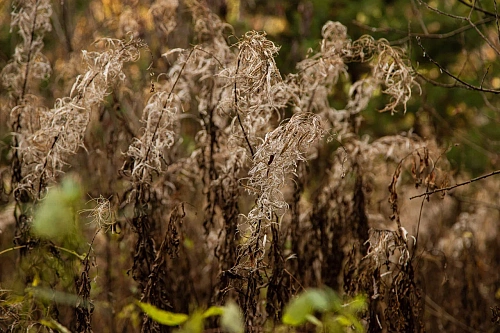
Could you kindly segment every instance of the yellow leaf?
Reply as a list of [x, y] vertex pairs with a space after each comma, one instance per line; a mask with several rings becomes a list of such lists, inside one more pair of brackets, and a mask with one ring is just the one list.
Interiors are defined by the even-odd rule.
[[150, 318], [159, 323], [164, 325], [171, 326], [177, 326], [183, 324], [188, 319], [188, 315], [179, 313], [173, 313], [168, 311], [162, 310], [150, 304], [140, 302], [136, 302], [139, 306]]

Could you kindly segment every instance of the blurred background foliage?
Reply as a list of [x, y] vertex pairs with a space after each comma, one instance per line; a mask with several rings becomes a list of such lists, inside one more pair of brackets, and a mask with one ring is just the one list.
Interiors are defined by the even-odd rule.
[[[284, 73], [293, 71], [293, 66], [310, 48], [317, 49], [322, 25], [328, 20], [338, 21], [347, 26], [350, 37], [354, 40], [365, 34], [389, 40], [393, 44], [407, 49], [413, 66], [423, 77], [447, 85], [453, 85], [455, 81], [424, 56], [424, 52], [415, 39], [418, 35], [427, 55], [461, 79], [475, 86], [493, 89], [500, 89], [500, 67], [498, 63], [498, 54], [480, 36], [478, 30], [498, 49], [499, 44], [498, 29], [495, 18], [495, 4], [491, 1], [474, 1], [479, 9], [471, 10], [472, 3], [465, 0], [428, 1], [427, 5], [451, 16], [436, 12], [416, 0], [365, 0], [359, 1], [313, 0], [276, 1], [248, 1], [244, 7], [240, 1], [228, 1], [228, 5], [243, 7], [239, 18], [229, 17], [231, 23], [244, 22], [235, 26], [247, 25], [243, 28], [261, 29], [266, 27], [266, 22], [280, 22], [267, 31], [277, 44], [282, 46], [277, 62]], [[374, 138], [404, 131], [413, 131], [423, 137], [435, 137], [442, 146], [459, 145], [447, 154], [453, 169], [469, 172], [474, 176], [499, 167], [500, 135], [499, 124], [498, 93], [486, 93], [460, 88], [440, 87], [421, 78], [422, 93], [411, 100], [406, 114], [401, 113], [394, 116], [378, 112], [384, 104], [384, 97], [375, 98], [364, 114], [363, 132]], [[365, 74], [367, 69], [359, 66], [349, 66], [349, 73], [353, 81]], [[345, 93], [340, 86], [339, 91], [332, 93], [332, 102], [346, 100], [341, 96]], [[466, 20], [454, 18], [450, 15], [468, 17], [477, 24], [477, 32]]]
[[[310, 48], [317, 49], [322, 25], [328, 20], [338, 21], [347, 26], [351, 38], [356, 39], [365, 33], [377, 38], [382, 38], [408, 50], [413, 67], [424, 77], [450, 86], [456, 81], [445, 74], [424, 56], [424, 51], [416, 43], [416, 36], [420, 37], [426, 53], [450, 72], [473, 85], [494, 89], [500, 88], [500, 67], [498, 63], [498, 56], [467, 22], [433, 11], [418, 1], [388, 0], [340, 1], [336, 0], [290, 1], [249, 1], [243, 6], [241, 1], [228, 1], [228, 6], [240, 6], [240, 17], [229, 16], [230, 22], [240, 29], [264, 29], [270, 24], [272, 28], [266, 30], [281, 48], [277, 61], [282, 71], [286, 73], [293, 71], [293, 66]], [[411, 100], [406, 114], [392, 115], [378, 112], [384, 104], [383, 97], [373, 99], [371, 105], [364, 114], [363, 132], [374, 138], [404, 131], [413, 131], [425, 138], [434, 137], [444, 146], [459, 145], [448, 153], [453, 169], [470, 172], [474, 176], [499, 167], [500, 140], [498, 98], [496, 94], [456, 88], [440, 87], [421, 79], [422, 94]], [[488, 22], [477, 25], [478, 30], [498, 47], [499, 43], [497, 26], [491, 13], [495, 13], [494, 2], [475, 2], [482, 10], [471, 11], [471, 2], [449, 0], [444, 1], [429, 1], [428, 5], [448, 14], [470, 17], [472, 22]], [[353, 81], [365, 74], [367, 69], [359, 66], [349, 66], [349, 73]], [[339, 91], [332, 93], [332, 102], [346, 100], [342, 97], [345, 92], [339, 86]]]

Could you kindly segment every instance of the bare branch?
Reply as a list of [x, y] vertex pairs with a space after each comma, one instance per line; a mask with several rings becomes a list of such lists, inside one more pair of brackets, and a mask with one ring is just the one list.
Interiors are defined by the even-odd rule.
[[[424, 58], [426, 58], [439, 68], [441, 72], [446, 74], [461, 84], [462, 85], [456, 84], [451, 85], [442, 84], [432, 80], [425, 78], [428, 81], [434, 84], [439, 85], [445, 87], [455, 87], [484, 92], [496, 94], [500, 94], [500, 90], [484, 88], [482, 86], [476, 86], [469, 83], [461, 79], [453, 74], [440, 64], [432, 58], [428, 54], [422, 44], [420, 37], [416, 36], [417, 44], [422, 48]], [[420, 73], [419, 76], [423, 77]]]
[[500, 41], [500, 27], [498, 13], [497, 4], [496, 0], [494, 0], [495, 15], [495, 19], [497, 28], [497, 36], [499, 43]]
[[500, 56], [500, 52], [492, 43], [477, 27], [472, 21], [470, 17], [474, 9], [478, 9], [475, 7], [471, 7], [471, 11], [467, 17], [463, 16], [455, 15], [448, 13], [442, 11], [437, 8], [433, 7], [426, 3], [420, 0], [418, 0], [418, 1], [431, 11], [432, 11], [441, 15], [447, 16], [455, 19], [465, 21], [469, 23], [477, 32], [488, 44], [495, 52], [496, 54]]
[[[410, 37], [418, 37], [428, 39], [444, 39], [452, 37], [464, 32], [473, 28], [474, 27], [470, 25], [464, 26], [446, 33], [414, 33], [399, 29], [389, 27], [385, 28], [378, 28], [369, 26], [353, 19], [353, 24], [363, 29], [373, 32], [389, 33], [391, 32], [406, 35]], [[477, 26], [489, 23], [496, 20], [494, 18], [490, 17], [478, 21], [473, 24]]]
[[472, 5], [463, 0], [457, 0], [461, 3], [484, 14], [491, 17], [495, 17], [498, 15], [495, 13], [493, 13], [489, 11], [485, 10], [481, 8], [475, 7], [475, 5]]
[[410, 197], [410, 200], [420, 197], [424, 196], [428, 196], [431, 194], [444, 191], [448, 191], [450, 190], [461, 186], [470, 184], [476, 181], [484, 179], [497, 174], [500, 174], [500, 170], [496, 170], [488, 174], [477, 177], [462, 183], [461, 183], [451, 186], [431, 191], [426, 191], [426, 192], [416, 196]]

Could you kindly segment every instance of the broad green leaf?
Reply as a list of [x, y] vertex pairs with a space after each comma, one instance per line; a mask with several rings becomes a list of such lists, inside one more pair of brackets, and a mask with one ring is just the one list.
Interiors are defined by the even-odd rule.
[[312, 314], [313, 310], [310, 304], [306, 294], [302, 293], [296, 298], [289, 302], [289, 303], [285, 308], [284, 313], [281, 321], [285, 324], [293, 326], [297, 326], [301, 325], [305, 323], [307, 319], [307, 315]]
[[298, 326], [304, 324], [307, 320], [309, 315], [312, 315], [314, 311], [324, 312], [329, 309], [329, 304], [328, 295], [324, 291], [317, 289], [312, 289], [304, 292], [290, 302], [285, 309], [282, 321], [285, 324], [293, 326]]
[[327, 294], [325, 291], [316, 289], [312, 289], [308, 291], [306, 291], [306, 295], [309, 303], [313, 310], [323, 312], [327, 311], [329, 308], [329, 299]]
[[47, 239], [61, 241], [77, 237], [79, 232], [76, 222], [77, 212], [80, 206], [80, 199], [83, 193], [81, 185], [77, 179], [69, 177], [63, 180], [62, 184], [56, 187], [50, 189], [47, 195], [43, 200], [37, 209], [34, 215], [33, 228], [33, 232], [39, 237]]
[[187, 321], [189, 315], [178, 313], [173, 313], [168, 311], [162, 310], [150, 304], [140, 302], [136, 302], [139, 306], [150, 318], [159, 323], [164, 325], [171, 326], [177, 326], [182, 324]]
[[216, 306], [212, 306], [203, 313], [203, 318], [206, 318], [214, 316], [218, 316], [223, 315], [225, 307]]
[[344, 307], [344, 302], [341, 297], [339, 297], [337, 293], [331, 289], [326, 287], [325, 292], [327, 294], [329, 305], [329, 311], [340, 312], [338, 311], [342, 312], [342, 308]]
[[244, 322], [243, 315], [239, 307], [233, 302], [229, 302], [224, 306], [224, 310], [220, 320], [222, 329], [230, 333], [244, 333]]

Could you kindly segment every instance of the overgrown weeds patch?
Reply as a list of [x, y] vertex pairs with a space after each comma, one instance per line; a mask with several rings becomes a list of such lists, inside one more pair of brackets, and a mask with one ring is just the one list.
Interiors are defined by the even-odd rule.
[[[12, 33], [19, 34], [17, 49], [2, 70], [2, 111], [9, 119], [10, 146], [7, 159], [2, 159], [2, 202], [12, 219], [2, 224], [0, 262], [1, 331], [15, 332], [19, 330], [97, 332], [137, 331], [150, 332], [225, 330], [230, 332], [288, 330], [320, 331], [417, 332], [434, 327], [486, 330], [493, 327], [481, 317], [491, 305], [492, 323], [498, 323], [498, 306], [494, 307], [498, 259], [492, 250], [500, 247], [493, 237], [483, 237], [491, 245], [488, 251], [477, 245], [478, 229], [468, 225], [486, 214], [461, 207], [454, 220], [445, 221], [429, 214], [434, 192], [450, 196], [451, 165], [433, 137], [424, 139], [411, 132], [371, 139], [359, 134], [363, 116], [375, 94], [385, 95], [386, 103], [380, 112], [406, 112], [409, 100], [422, 89], [405, 49], [366, 35], [353, 40], [342, 23], [329, 21], [323, 26], [321, 42], [287, 75], [282, 75], [275, 61], [280, 49], [264, 31], [250, 31], [235, 39], [232, 28], [200, 1], [156, 1], [150, 6], [137, 3], [138, 11], [125, 10], [106, 26], [96, 17], [79, 21], [72, 38], [69, 26], [54, 26], [68, 43], [46, 49], [44, 41], [53, 39], [52, 3], [47, 0], [17, 1], [11, 12]], [[411, 208], [407, 195], [411, 186], [426, 189], [420, 206]], [[95, 25], [111, 37], [76, 39], [76, 34]], [[369, 69], [361, 78], [353, 81], [347, 70], [356, 62]], [[75, 76], [68, 77], [48, 59], [53, 51]], [[62, 94], [53, 102], [40, 88], [42, 80]], [[162, 45], [176, 34], [186, 36], [183, 45]], [[333, 108], [332, 95], [343, 91], [342, 108]], [[181, 15], [189, 15], [189, 30], [184, 29]], [[436, 236], [426, 237], [435, 230], [427, 222], [436, 218]], [[75, 50], [82, 61], [71, 61]], [[154, 23], [140, 21], [144, 14]], [[419, 219], [409, 219], [410, 209]], [[420, 234], [421, 221], [427, 231]]]

